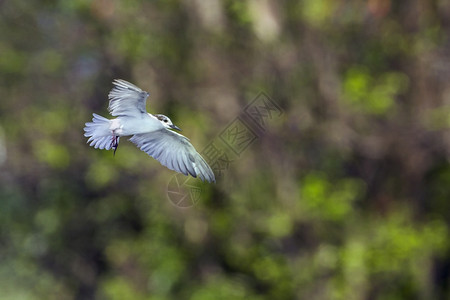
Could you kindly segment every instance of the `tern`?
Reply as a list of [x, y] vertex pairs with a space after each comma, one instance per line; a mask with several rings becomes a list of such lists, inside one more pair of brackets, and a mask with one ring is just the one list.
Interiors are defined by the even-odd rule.
[[109, 101], [108, 111], [116, 119], [108, 119], [94, 113], [92, 121], [86, 124], [84, 137], [89, 137], [87, 143], [96, 148], [116, 151], [118, 146], [120, 137], [131, 136], [130, 141], [142, 150], [168, 168], [177, 172], [199, 178], [204, 181], [215, 182], [215, 177], [211, 168], [186, 137], [172, 130], [182, 131], [179, 127], [175, 126], [167, 116], [159, 114], [151, 114], [146, 111], [146, 101], [150, 94], [129, 82], [119, 79], [113, 81], [114, 87], [108, 95]]

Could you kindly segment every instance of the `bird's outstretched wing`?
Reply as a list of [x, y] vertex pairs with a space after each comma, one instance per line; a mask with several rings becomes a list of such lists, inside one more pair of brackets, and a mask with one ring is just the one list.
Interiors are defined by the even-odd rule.
[[112, 82], [115, 86], [110, 92], [108, 96], [110, 100], [108, 109], [112, 116], [136, 116], [146, 112], [146, 100], [150, 94], [147, 92], [142, 90], [138, 87], [124, 80], [117, 79]]
[[140, 149], [148, 154], [170, 169], [187, 175], [189, 174], [194, 177], [198, 176], [202, 181], [215, 182], [215, 176], [209, 165], [195, 149], [186, 137], [165, 128], [158, 131], [142, 134], [136, 134], [131, 137], [130, 141], [136, 144]]

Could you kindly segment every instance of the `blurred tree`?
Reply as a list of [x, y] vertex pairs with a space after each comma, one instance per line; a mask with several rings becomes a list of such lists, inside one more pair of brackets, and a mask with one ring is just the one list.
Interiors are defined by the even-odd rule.
[[[449, 299], [450, 267], [449, 229], [450, 211], [449, 115], [450, 4], [445, 1], [421, 1], [399, 2], [387, 0], [351, 1], [190, 0], [126, 1], [114, 0], [34, 1], [0, 1], [0, 299]], [[285, 113], [269, 122], [264, 131], [256, 131], [254, 143], [227, 163], [217, 184], [207, 185], [191, 180], [200, 200], [191, 208], [179, 208], [168, 199], [166, 187], [174, 174], [125, 141], [114, 158], [110, 152], [96, 151], [85, 144], [82, 128], [94, 112], [106, 114], [108, 91], [114, 78], [124, 78], [151, 92], [148, 110], [168, 114], [200, 150], [216, 139], [260, 92], [265, 92]]]

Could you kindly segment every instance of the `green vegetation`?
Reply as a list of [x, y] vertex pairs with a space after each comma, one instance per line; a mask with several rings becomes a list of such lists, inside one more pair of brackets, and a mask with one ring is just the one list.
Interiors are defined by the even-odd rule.
[[[450, 65], [449, 28], [450, 5], [445, 1], [402, 3], [390, 0], [356, 1], [309, 0], [257, 1], [246, 0], [182, 1], [58, 0], [36, 1], [0, 1], [0, 299], [67, 299], [200, 300], [219, 299], [450, 299], [450, 105]], [[96, 150], [86, 144], [83, 128], [93, 112], [107, 116], [107, 95], [115, 78], [128, 80], [150, 92], [148, 111], [168, 115], [200, 152], [212, 142], [223, 145], [223, 130], [263, 91], [283, 110], [265, 119], [264, 131], [252, 124], [256, 139], [239, 154], [229, 151], [216, 185], [189, 180], [188, 198], [175, 205], [167, 192], [175, 174], [146, 155], [123, 137], [115, 157], [112, 152]]]

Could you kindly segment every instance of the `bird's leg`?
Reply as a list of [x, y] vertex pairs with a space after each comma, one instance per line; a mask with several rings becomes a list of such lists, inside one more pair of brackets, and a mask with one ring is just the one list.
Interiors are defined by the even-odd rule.
[[114, 156], [118, 147], [118, 137], [119, 136], [113, 135], [111, 144], [111, 148], [115, 149], [114, 150], [113, 154]]

